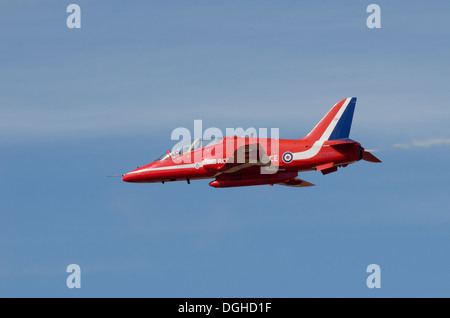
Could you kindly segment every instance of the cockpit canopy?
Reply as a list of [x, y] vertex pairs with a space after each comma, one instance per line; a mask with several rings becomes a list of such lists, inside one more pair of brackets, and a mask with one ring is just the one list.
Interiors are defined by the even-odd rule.
[[203, 148], [214, 144], [219, 143], [224, 139], [222, 138], [217, 138], [210, 140], [206, 140], [199, 138], [195, 139], [195, 140], [188, 142], [184, 145], [177, 145], [169, 151], [163, 154], [154, 161], [160, 161], [165, 160], [171, 157], [175, 157], [180, 155], [189, 153], [195, 150]]

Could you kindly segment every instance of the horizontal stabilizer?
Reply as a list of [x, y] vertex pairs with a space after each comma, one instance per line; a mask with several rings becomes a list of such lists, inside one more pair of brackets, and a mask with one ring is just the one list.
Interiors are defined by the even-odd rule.
[[294, 187], [302, 187], [315, 186], [315, 185], [306, 181], [302, 180], [298, 178], [293, 178], [286, 181], [279, 183], [276, 184], [280, 185]]
[[380, 163], [381, 161], [371, 153], [368, 151], [363, 149], [362, 151], [362, 155], [361, 156], [363, 160], [370, 162], [376, 163]]

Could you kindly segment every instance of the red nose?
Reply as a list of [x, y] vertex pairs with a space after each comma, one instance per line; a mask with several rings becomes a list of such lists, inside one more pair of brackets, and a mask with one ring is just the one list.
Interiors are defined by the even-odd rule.
[[136, 180], [135, 176], [137, 175], [133, 174], [128, 173], [128, 174], [123, 175], [122, 180], [125, 182], [135, 182]]

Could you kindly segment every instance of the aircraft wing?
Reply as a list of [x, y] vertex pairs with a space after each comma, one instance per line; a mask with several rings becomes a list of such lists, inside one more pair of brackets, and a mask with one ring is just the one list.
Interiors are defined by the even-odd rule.
[[232, 156], [228, 158], [226, 163], [221, 167], [217, 171], [221, 173], [232, 174], [261, 173], [261, 167], [265, 167], [268, 171], [274, 166], [264, 149], [260, 143], [254, 143], [241, 146], [236, 149]]
[[280, 185], [294, 187], [302, 187], [315, 186], [315, 185], [304, 180], [302, 180], [298, 178], [293, 178], [286, 181], [279, 183], [276, 184]]

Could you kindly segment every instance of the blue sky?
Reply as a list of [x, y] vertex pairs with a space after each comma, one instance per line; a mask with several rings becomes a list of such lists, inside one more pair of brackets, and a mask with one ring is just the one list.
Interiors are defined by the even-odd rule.
[[[82, 29], [70, 31], [66, 26], [68, 1], [5, 1], [0, 2], [0, 297], [278, 297], [450, 297], [450, 282], [448, 173], [445, 168], [450, 159], [449, 48], [449, 3], [417, 1], [379, 1], [383, 28], [371, 31], [366, 25], [368, 1], [327, 1], [305, 4], [295, 1], [173, 1], [169, 2], [77, 1], [82, 10]], [[193, 128], [193, 120], [202, 118], [204, 127], [280, 127], [280, 138], [300, 138], [308, 132], [335, 102], [350, 96], [358, 96], [351, 136], [368, 148], [377, 149], [382, 165], [359, 162], [326, 177], [311, 171], [300, 176], [318, 186], [305, 189], [266, 186], [230, 189], [212, 189], [206, 181], [145, 185], [126, 184], [107, 175], [124, 173], [151, 161], [175, 143], [169, 139], [174, 127]], [[370, 291], [366, 286], [366, 266], [375, 263], [382, 267], [382, 289]], [[78, 263], [82, 271], [82, 289], [70, 291], [66, 286], [66, 265]]]

